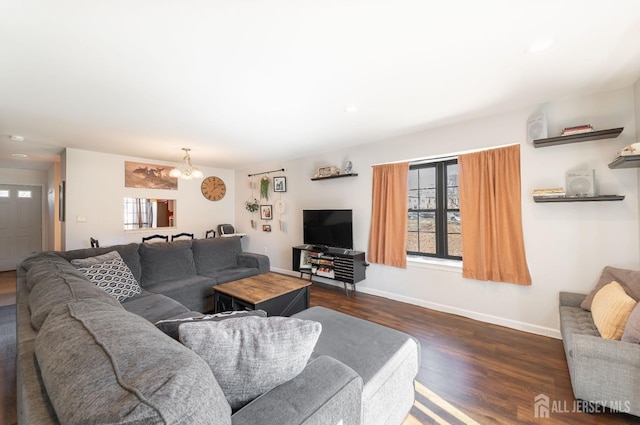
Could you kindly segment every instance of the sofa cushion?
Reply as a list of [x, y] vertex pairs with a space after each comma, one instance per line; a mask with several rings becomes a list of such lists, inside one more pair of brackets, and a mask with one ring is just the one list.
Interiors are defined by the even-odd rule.
[[143, 243], [139, 245], [139, 251], [141, 260], [142, 272], [142, 279], [141, 283], [143, 287], [147, 287], [156, 283], [182, 279], [187, 277], [196, 275], [196, 269], [191, 246], [192, 240], [179, 240], [179, 241], [155, 243]]
[[625, 326], [623, 334], [621, 340], [625, 342], [634, 343], [636, 344], [640, 343], [640, 303], [638, 303], [631, 313], [629, 317]]
[[323, 330], [315, 347], [312, 359], [325, 355], [335, 358], [350, 367], [362, 377], [364, 386], [362, 395], [363, 411], [362, 425], [400, 423], [403, 420], [390, 417], [398, 412], [408, 412], [413, 404], [415, 394], [412, 385], [420, 364], [420, 346], [416, 339], [406, 333], [320, 306], [315, 306], [292, 315], [292, 317], [320, 322]]
[[121, 302], [133, 296], [141, 293], [141, 289], [137, 281], [130, 270], [117, 251], [113, 251], [98, 256], [81, 259], [72, 259], [70, 263], [88, 277], [87, 278], [99, 288], [103, 290]]
[[190, 311], [188, 308], [172, 298], [160, 294], [156, 294], [143, 289], [140, 295], [129, 298], [121, 303], [125, 310], [143, 317], [152, 323], [154, 323], [159, 320], [172, 318]]
[[143, 318], [95, 300], [83, 300], [58, 307], [49, 317], [36, 337], [35, 352], [46, 390], [60, 423], [130, 423], [211, 424], [231, 424], [231, 410], [209, 368], [203, 360], [185, 347], [165, 335]]
[[238, 267], [237, 258], [238, 254], [242, 252], [241, 242], [239, 237], [226, 237], [224, 238], [212, 238], [198, 239], [193, 241], [192, 248], [198, 274], [203, 275], [209, 275], [223, 269]]
[[240, 310], [238, 311], [228, 311], [219, 313], [203, 315], [202, 314], [185, 316], [162, 320], [155, 322], [156, 327], [168, 335], [177, 340], [179, 340], [179, 326], [186, 323], [201, 323], [209, 321], [219, 321], [231, 318], [235, 318], [251, 316], [267, 317], [267, 313], [263, 310], [256, 310], [244, 311]]
[[614, 281], [618, 282], [624, 289], [627, 294], [636, 301], [640, 301], [640, 271], [626, 269], [616, 268], [607, 265], [603, 270], [597, 283], [593, 290], [589, 293], [580, 306], [586, 310], [591, 310], [591, 305], [593, 298], [600, 288]]
[[214, 271], [201, 274], [215, 280], [216, 284], [220, 284], [242, 279], [253, 276], [257, 275], [261, 272], [256, 268], [247, 268], [235, 267], [237, 268], [232, 268]]
[[138, 282], [140, 283], [142, 272], [138, 250], [138, 243], [128, 243], [130, 244], [117, 245], [95, 248], [85, 248], [55, 253], [69, 262], [75, 259], [81, 259], [105, 254], [111, 251], [117, 251], [129, 268]]
[[207, 312], [213, 309], [213, 288], [216, 283], [215, 279], [203, 276], [193, 275], [185, 278], [151, 284], [146, 288], [152, 292], [162, 294], [175, 300], [192, 310]]
[[614, 281], [602, 287], [595, 295], [592, 302], [591, 309], [594, 322], [602, 337], [608, 339], [620, 340], [624, 331], [625, 326], [629, 317], [637, 302], [627, 295], [621, 285]]
[[560, 328], [563, 339], [567, 339], [574, 334], [593, 336], [600, 337], [598, 330], [593, 320], [593, 315], [589, 312], [579, 307], [565, 306], [559, 306], [560, 320]]
[[311, 355], [322, 329], [320, 324], [312, 321], [283, 317], [243, 317], [216, 322], [188, 323], [180, 325], [180, 341], [200, 355], [209, 365], [233, 410], [237, 410], [260, 395], [295, 377], [303, 370]]
[[30, 257], [20, 265], [26, 270], [27, 287], [30, 292], [35, 286], [41, 282], [46, 281], [53, 275], [65, 274], [67, 273], [85, 279], [87, 278], [69, 263], [52, 252], [43, 252]]
[[27, 274], [27, 282], [32, 288], [29, 294], [29, 307], [31, 314], [31, 322], [36, 331], [40, 328], [49, 314], [55, 307], [72, 301], [86, 299], [96, 299], [121, 309], [120, 303], [114, 298], [91, 283], [81, 272], [77, 270], [68, 262], [53, 254], [41, 254], [38, 261], [31, 260]]

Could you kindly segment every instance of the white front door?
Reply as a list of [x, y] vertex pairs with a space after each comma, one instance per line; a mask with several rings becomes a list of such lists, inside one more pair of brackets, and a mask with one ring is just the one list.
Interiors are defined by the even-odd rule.
[[0, 271], [15, 270], [17, 265], [30, 255], [42, 251], [42, 188], [38, 186], [4, 185], [0, 185]]

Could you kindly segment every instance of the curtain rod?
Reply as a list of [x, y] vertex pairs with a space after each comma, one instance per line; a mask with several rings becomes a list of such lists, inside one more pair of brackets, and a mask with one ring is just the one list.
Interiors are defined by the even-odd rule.
[[269, 171], [256, 173], [252, 174], [248, 174], [248, 178], [249, 177], [260, 175], [267, 174], [275, 172], [279, 172], [280, 171], [284, 172], [286, 170], [283, 168], [281, 169], [280, 169]]
[[510, 144], [496, 145], [496, 146], [473, 149], [463, 151], [459, 151], [454, 153], [449, 153], [445, 155], [433, 155], [435, 156], [417, 158], [405, 160], [392, 161], [383, 163], [372, 164], [372, 166], [391, 164], [397, 163], [408, 162], [412, 163], [413, 162], [418, 163], [423, 162], [444, 160], [450, 158], [454, 158], [459, 155], [478, 152], [488, 150], [501, 148], [516, 145], [520, 143], [512, 143]]

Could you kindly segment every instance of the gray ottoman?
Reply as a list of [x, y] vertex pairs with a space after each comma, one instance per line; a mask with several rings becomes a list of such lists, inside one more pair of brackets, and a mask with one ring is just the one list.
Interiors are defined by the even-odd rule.
[[364, 385], [362, 399], [362, 425], [400, 425], [414, 403], [414, 379], [418, 371], [420, 360], [420, 346], [416, 339], [405, 333], [365, 320], [357, 318], [322, 307], [313, 307], [292, 316], [322, 323], [322, 332], [315, 348], [312, 358], [324, 355], [330, 356], [346, 364], [362, 377]]

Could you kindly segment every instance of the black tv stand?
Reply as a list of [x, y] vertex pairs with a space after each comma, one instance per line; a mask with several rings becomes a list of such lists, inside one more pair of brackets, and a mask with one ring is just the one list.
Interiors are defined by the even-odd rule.
[[329, 250], [329, 247], [325, 245], [305, 245], [305, 250], [323, 252]]
[[365, 279], [365, 269], [368, 265], [365, 260], [365, 253], [349, 249], [332, 247], [311, 245], [307, 244], [293, 247], [292, 270], [300, 273], [300, 278], [305, 274], [309, 274], [309, 281], [312, 281], [314, 276], [318, 276], [343, 282], [345, 291], [348, 296], [348, 289], [347, 284], [351, 284], [353, 291], [357, 290], [355, 284]]

